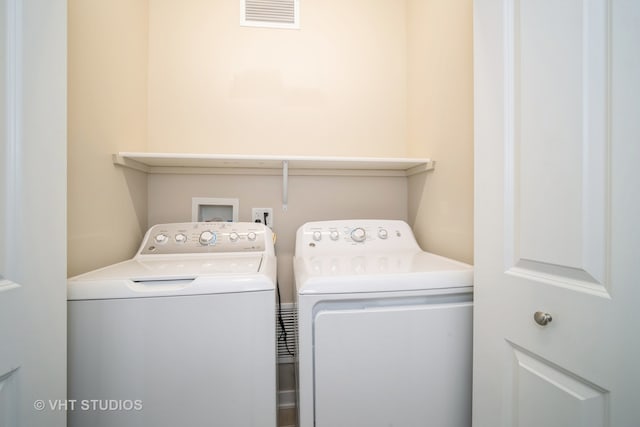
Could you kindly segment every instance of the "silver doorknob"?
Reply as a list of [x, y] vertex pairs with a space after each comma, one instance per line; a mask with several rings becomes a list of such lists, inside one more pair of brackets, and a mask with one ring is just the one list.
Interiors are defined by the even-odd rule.
[[540, 325], [543, 326], [547, 325], [548, 323], [552, 321], [552, 316], [548, 313], [547, 313], [539, 311], [535, 312], [533, 317], [534, 317], [535, 322]]

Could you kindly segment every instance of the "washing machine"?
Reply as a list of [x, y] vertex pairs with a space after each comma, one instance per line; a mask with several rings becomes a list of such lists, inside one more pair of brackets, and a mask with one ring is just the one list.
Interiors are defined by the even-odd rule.
[[305, 223], [297, 232], [294, 266], [298, 313], [298, 395], [299, 427], [383, 426], [406, 427], [428, 426], [447, 427], [467, 427], [471, 425], [472, 362], [472, 295], [473, 273], [472, 266], [420, 250], [409, 225], [402, 221], [392, 220], [341, 220]]
[[75, 427], [183, 426], [188, 427], [276, 427], [276, 361], [275, 316], [276, 262], [271, 231], [259, 223], [173, 223], [153, 226], [146, 234], [138, 252], [133, 259], [68, 279], [68, 426]]

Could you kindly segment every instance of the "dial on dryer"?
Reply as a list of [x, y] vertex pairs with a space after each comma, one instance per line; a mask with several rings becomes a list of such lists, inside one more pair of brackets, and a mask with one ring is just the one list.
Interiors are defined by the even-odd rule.
[[361, 227], [356, 227], [358, 228], [353, 229], [351, 233], [351, 238], [356, 242], [361, 242], [365, 241], [366, 237], [366, 233], [365, 229]]

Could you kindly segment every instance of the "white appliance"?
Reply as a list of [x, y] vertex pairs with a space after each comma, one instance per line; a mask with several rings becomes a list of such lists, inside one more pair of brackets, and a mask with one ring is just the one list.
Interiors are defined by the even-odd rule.
[[68, 415], [69, 427], [183, 426], [188, 427], [276, 427], [276, 375], [275, 308], [276, 261], [271, 230], [262, 225], [253, 223], [177, 223], [153, 226], [146, 234], [137, 255], [130, 260], [72, 278], [68, 282], [68, 397], [73, 405]]
[[307, 223], [298, 229], [294, 265], [298, 310], [298, 335], [299, 427], [377, 426], [412, 427], [420, 426], [467, 427], [471, 425], [472, 339], [472, 266], [422, 251], [415, 240], [411, 229], [405, 222], [386, 220], [344, 220]]

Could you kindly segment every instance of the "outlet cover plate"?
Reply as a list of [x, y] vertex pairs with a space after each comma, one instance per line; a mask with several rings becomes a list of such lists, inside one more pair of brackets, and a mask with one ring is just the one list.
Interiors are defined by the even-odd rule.
[[251, 216], [253, 222], [257, 222], [264, 223], [264, 214], [267, 213], [267, 222], [265, 225], [273, 229], [274, 220], [273, 222], [273, 208], [252, 208], [252, 218]]

